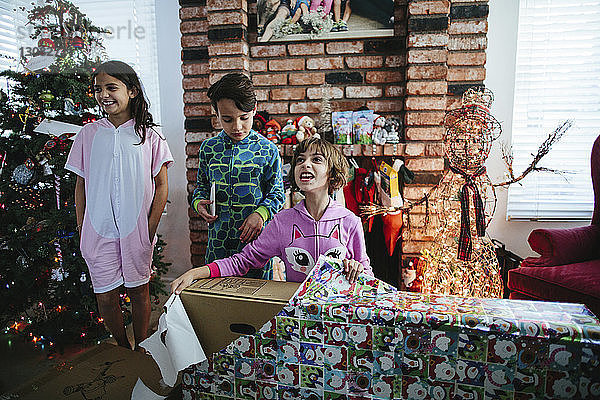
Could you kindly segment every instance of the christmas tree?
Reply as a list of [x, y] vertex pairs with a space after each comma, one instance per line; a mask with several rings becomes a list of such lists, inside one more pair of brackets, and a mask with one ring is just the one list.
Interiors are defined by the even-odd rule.
[[[0, 250], [0, 321], [9, 330], [15, 330], [25, 334], [33, 341], [49, 344], [60, 344], [81, 340], [96, 340], [106, 334], [97, 306], [85, 262], [80, 254], [74, 203], [74, 191], [76, 175], [64, 169], [72, 138], [81, 125], [94, 121], [99, 113], [90, 86], [90, 77], [94, 67], [105, 57], [101, 34], [105, 31], [97, 27], [68, 0], [46, 0], [45, 4], [27, 11], [34, 47], [22, 48], [20, 65], [16, 70], [3, 71], [0, 76], [8, 80], [7, 91], [0, 91]], [[163, 261], [164, 242], [159, 239], [154, 255], [154, 272], [151, 279], [151, 294], [156, 301], [159, 293], [167, 294], [159, 276], [165, 273], [169, 264]], [[123, 296], [123, 311], [127, 312], [128, 297]]]

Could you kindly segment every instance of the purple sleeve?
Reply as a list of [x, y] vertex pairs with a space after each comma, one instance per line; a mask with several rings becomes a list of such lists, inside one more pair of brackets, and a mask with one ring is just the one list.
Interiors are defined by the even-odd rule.
[[373, 271], [370, 265], [370, 260], [366, 252], [366, 247], [362, 225], [360, 219], [352, 214], [353, 226], [349, 227], [348, 248], [350, 252], [350, 258], [360, 262], [364, 268], [364, 273], [373, 277]]
[[80, 131], [75, 137], [73, 142], [65, 165], [65, 169], [69, 170], [82, 177], [85, 178], [85, 173], [84, 150], [84, 140], [83, 138], [87, 130], [84, 126]]
[[152, 154], [152, 176], [156, 177], [160, 171], [160, 170], [165, 162], [168, 169], [173, 162], [173, 158], [166, 140], [159, 129], [156, 127], [154, 127], [149, 130], [151, 132]]
[[281, 237], [278, 227], [280, 226], [276, 215], [273, 220], [268, 223], [257, 239], [251, 242], [244, 247], [241, 252], [230, 257], [215, 261], [219, 268], [221, 276], [241, 276], [247, 273], [250, 268], [258, 269], [262, 268], [271, 257], [281, 256]]

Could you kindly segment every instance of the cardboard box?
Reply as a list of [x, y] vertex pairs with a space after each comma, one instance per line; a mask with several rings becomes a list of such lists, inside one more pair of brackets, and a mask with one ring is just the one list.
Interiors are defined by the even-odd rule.
[[161, 376], [158, 366], [150, 356], [107, 343], [102, 343], [72, 360], [60, 364], [24, 385], [13, 393], [23, 400], [72, 399], [95, 399], [108, 400], [131, 399], [132, 391], [139, 377], [146, 386], [158, 395], [167, 396], [173, 388], [164, 387], [160, 384]]
[[205, 353], [208, 357], [224, 348], [240, 336], [244, 334], [253, 334], [280, 312], [298, 288], [301, 283], [291, 282], [271, 281], [238, 277], [224, 277], [201, 280], [184, 290], [180, 296], [187, 313]]

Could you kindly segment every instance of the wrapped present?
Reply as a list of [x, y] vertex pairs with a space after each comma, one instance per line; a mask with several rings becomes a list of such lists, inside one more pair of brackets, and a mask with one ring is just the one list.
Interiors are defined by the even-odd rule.
[[383, 282], [363, 274], [355, 284], [349, 284], [342, 273], [340, 261], [321, 257], [309, 275], [281, 311], [254, 334], [241, 336], [207, 361], [183, 371], [183, 398], [290, 399], [439, 399], [470, 398], [474, 399], [597, 398], [600, 394], [600, 323], [583, 305], [498, 299], [469, 298], [401, 292]]

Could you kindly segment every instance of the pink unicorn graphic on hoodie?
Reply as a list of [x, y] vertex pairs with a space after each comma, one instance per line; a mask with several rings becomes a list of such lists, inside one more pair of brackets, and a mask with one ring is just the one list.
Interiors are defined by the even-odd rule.
[[340, 259], [354, 259], [363, 265], [365, 273], [372, 276], [373, 272], [366, 251], [362, 226], [360, 219], [350, 211], [331, 199], [329, 205], [318, 222], [308, 213], [303, 200], [293, 208], [284, 210], [275, 215], [274, 219], [266, 226], [257, 239], [245, 246], [241, 252], [225, 259], [217, 260], [209, 265], [212, 277], [219, 276], [238, 276], [243, 275], [251, 268], [261, 268], [271, 258], [276, 256], [282, 259], [286, 267], [286, 276], [288, 281], [302, 282], [313, 267], [321, 254]]

